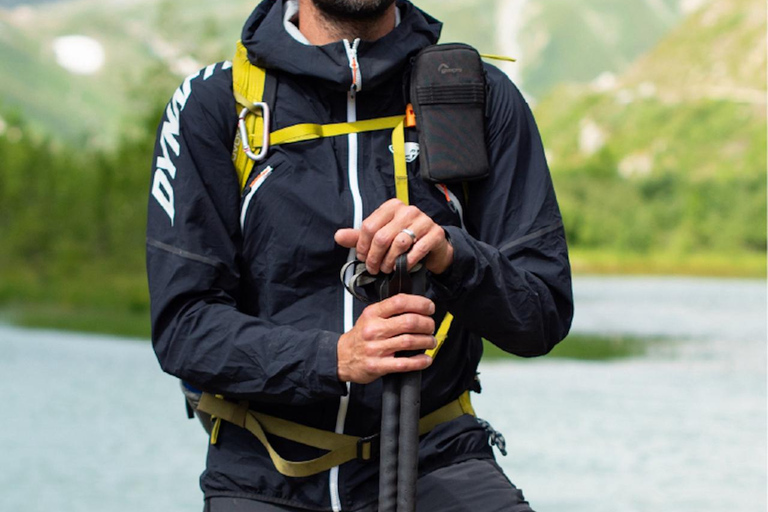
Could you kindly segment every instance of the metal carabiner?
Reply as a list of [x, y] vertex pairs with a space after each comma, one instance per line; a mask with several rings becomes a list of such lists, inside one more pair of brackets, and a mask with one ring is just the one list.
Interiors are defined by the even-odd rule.
[[[240, 113], [238, 120], [238, 127], [243, 151], [249, 158], [255, 162], [261, 162], [266, 158], [269, 148], [270, 124], [270, 112], [268, 104], [263, 102], [255, 102], [251, 108], [245, 107]], [[252, 150], [249, 143], [249, 137], [245, 121], [248, 113], [256, 114], [257, 109], [260, 109], [263, 120], [263, 128], [261, 149], [257, 155]]]

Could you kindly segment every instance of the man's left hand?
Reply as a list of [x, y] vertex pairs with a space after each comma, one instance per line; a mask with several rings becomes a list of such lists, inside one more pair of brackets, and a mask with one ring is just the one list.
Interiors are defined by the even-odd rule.
[[[409, 269], [424, 258], [428, 270], [434, 274], [442, 274], [453, 262], [453, 247], [446, 238], [445, 230], [414, 205], [409, 206], [397, 199], [391, 199], [383, 204], [363, 221], [361, 229], [341, 229], [337, 231], [334, 238], [339, 245], [349, 248], [355, 248], [359, 260], [365, 262], [368, 272], [374, 275], [380, 272], [389, 273], [393, 271], [397, 257], [409, 250], [407, 258]], [[415, 242], [408, 233], [404, 229], [410, 230], [415, 236]]]

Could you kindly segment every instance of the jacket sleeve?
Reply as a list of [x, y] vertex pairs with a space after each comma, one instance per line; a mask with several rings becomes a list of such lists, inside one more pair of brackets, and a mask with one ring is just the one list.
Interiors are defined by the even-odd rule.
[[570, 269], [563, 225], [539, 134], [530, 109], [515, 86], [497, 69], [489, 67], [489, 119], [487, 123], [487, 142], [491, 172], [489, 178], [469, 184], [465, 212], [466, 230], [453, 227], [445, 227], [454, 249], [454, 262], [447, 273], [433, 277], [439, 299], [444, 300], [455, 317], [471, 330], [511, 353], [523, 356], [544, 355], [568, 334], [573, 313]]
[[198, 76], [187, 79], [173, 97], [159, 126], [153, 164], [153, 176], [148, 209], [147, 246], [147, 266], [151, 304], [153, 345], [162, 369], [203, 390], [243, 399], [299, 404], [344, 394], [347, 388], [337, 378], [336, 346], [339, 334], [320, 330], [304, 331], [287, 326], [273, 325], [238, 311], [240, 244], [239, 212], [240, 194], [235, 171], [230, 159], [234, 125], [234, 101], [220, 99], [231, 98], [231, 89], [204, 83], [204, 77]]

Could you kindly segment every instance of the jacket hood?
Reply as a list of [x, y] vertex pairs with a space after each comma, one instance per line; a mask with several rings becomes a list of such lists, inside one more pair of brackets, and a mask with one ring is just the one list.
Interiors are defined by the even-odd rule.
[[[323, 80], [328, 82], [331, 89], [348, 90], [353, 82], [345, 47], [342, 41], [320, 46], [304, 45], [287, 33], [283, 25], [283, 0], [263, 0], [249, 17], [243, 29], [241, 39], [248, 51], [249, 60], [260, 67]], [[438, 41], [442, 24], [407, 1], [396, 2], [401, 14], [401, 23], [384, 37], [372, 42], [360, 41], [357, 53], [362, 79], [362, 90], [374, 88], [401, 70], [404, 64], [421, 49]]]

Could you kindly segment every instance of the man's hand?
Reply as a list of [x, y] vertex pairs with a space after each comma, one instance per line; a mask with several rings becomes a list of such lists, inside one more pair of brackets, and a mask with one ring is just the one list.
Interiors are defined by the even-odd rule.
[[341, 381], [367, 384], [386, 374], [423, 370], [431, 365], [433, 359], [425, 354], [408, 357], [395, 357], [395, 353], [402, 351], [432, 349], [437, 345], [434, 336], [435, 324], [430, 315], [434, 314], [435, 306], [432, 301], [424, 297], [413, 295], [400, 294], [366, 307], [352, 329], [341, 336], [338, 342], [338, 376]]
[[[407, 206], [398, 199], [391, 199], [383, 204], [364, 221], [361, 229], [341, 229], [336, 232], [335, 239], [338, 244], [347, 248], [355, 248], [359, 260], [365, 262], [368, 272], [374, 275], [380, 272], [389, 273], [393, 271], [397, 257], [410, 249], [408, 256], [408, 269], [412, 267], [424, 258], [427, 269], [434, 274], [441, 274], [453, 263], [453, 248], [446, 238], [445, 231], [428, 216], [415, 206]], [[407, 228], [417, 236], [415, 243], [409, 235], [402, 231]]]

